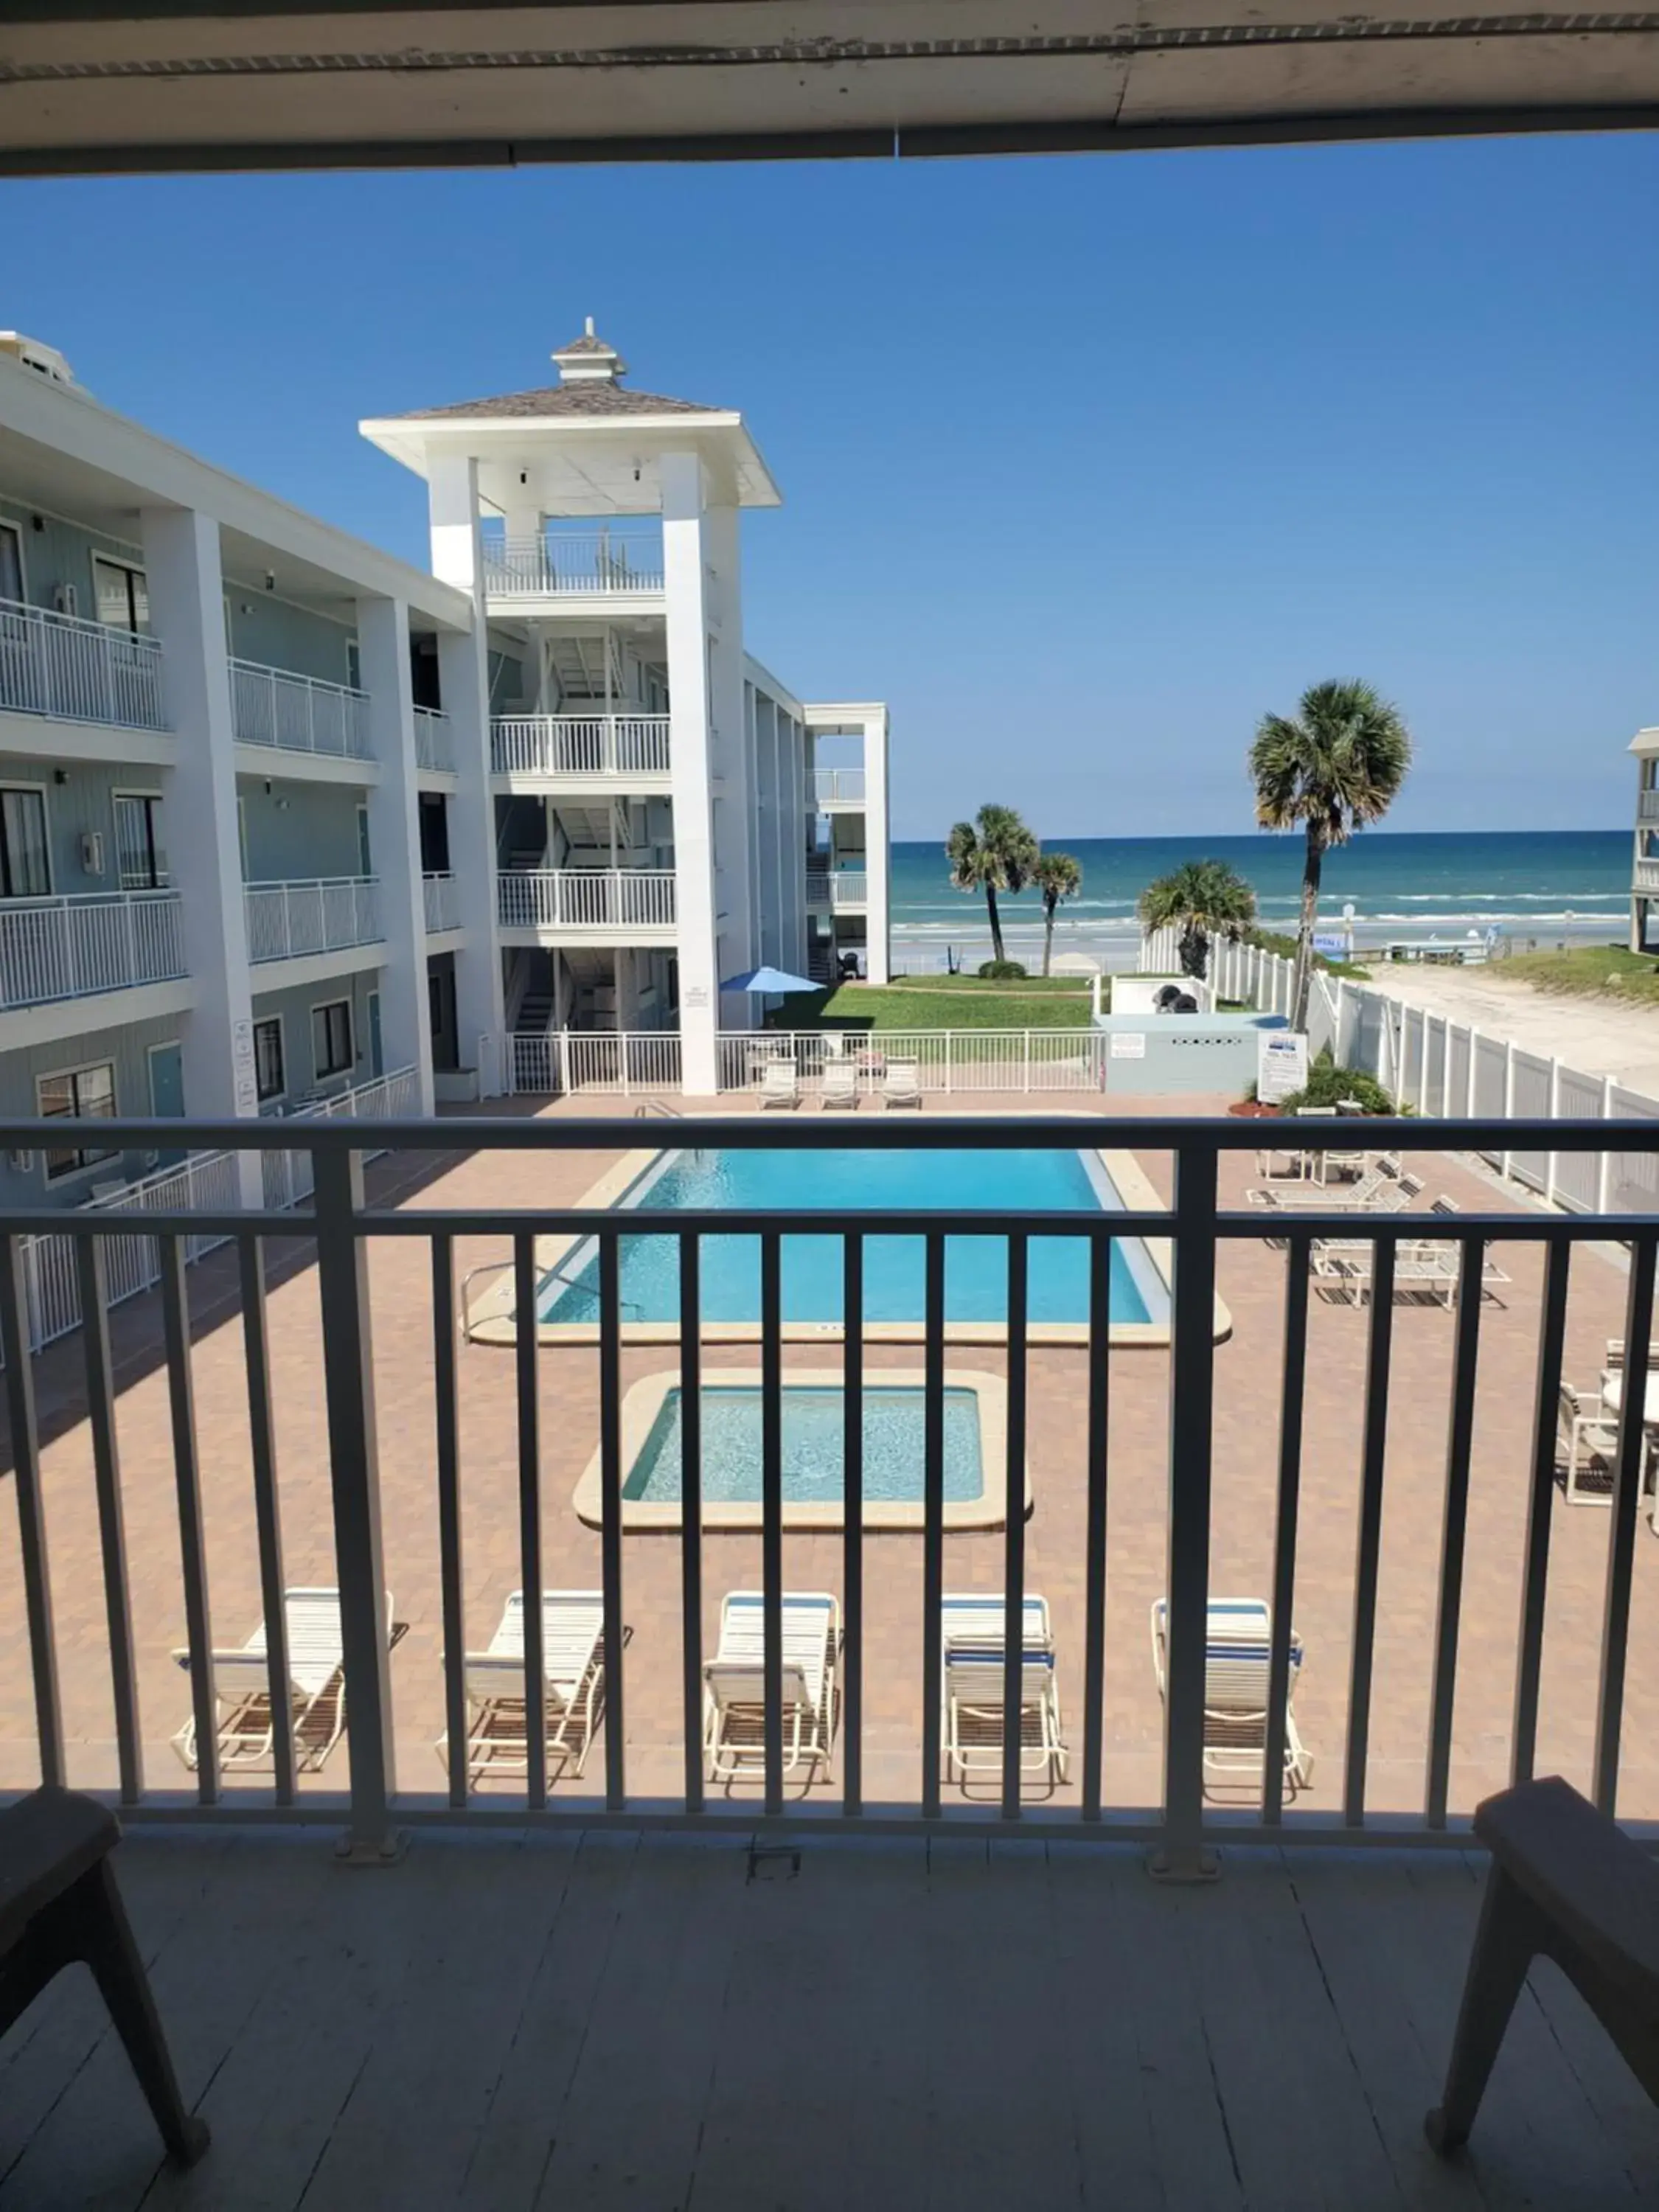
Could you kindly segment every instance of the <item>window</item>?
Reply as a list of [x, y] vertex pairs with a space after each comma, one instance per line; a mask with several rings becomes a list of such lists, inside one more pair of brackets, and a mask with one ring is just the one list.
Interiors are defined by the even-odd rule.
[[373, 870], [368, 809], [361, 804], [356, 809], [356, 823], [359, 867], [359, 875], [366, 878], [373, 875]]
[[48, 896], [51, 889], [45, 793], [37, 787], [0, 788], [0, 897], [16, 898]]
[[117, 793], [113, 797], [117, 854], [121, 888], [128, 890], [165, 888], [169, 881], [161, 825], [161, 800], [156, 794]]
[[[105, 1062], [39, 1079], [36, 1085], [40, 1118], [113, 1118], [116, 1112], [113, 1063]], [[76, 1148], [49, 1151], [45, 1153], [45, 1176], [49, 1182], [115, 1157], [112, 1148], [82, 1146]]]
[[146, 580], [143, 570], [95, 555], [93, 564], [97, 618], [100, 623], [136, 635], [147, 635], [150, 627]]
[[361, 647], [358, 640], [352, 638], [346, 641], [346, 683], [349, 688], [359, 690], [362, 687]]
[[24, 600], [21, 532], [15, 525], [0, 520], [0, 601], [21, 603]]
[[283, 1030], [281, 1018], [271, 1018], [254, 1023], [252, 1031], [255, 1062], [257, 1099], [262, 1103], [282, 1096], [285, 1090]]
[[351, 1070], [355, 1063], [351, 1003], [347, 1000], [314, 1006], [312, 1014], [314, 1078], [318, 1080]]

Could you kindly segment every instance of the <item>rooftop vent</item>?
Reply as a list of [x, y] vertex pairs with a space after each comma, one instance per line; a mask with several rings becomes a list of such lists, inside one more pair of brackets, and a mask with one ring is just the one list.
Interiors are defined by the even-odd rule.
[[0, 331], [0, 358], [8, 358], [52, 382], [64, 386], [74, 386], [76, 380], [66, 358], [54, 348], [14, 331]]
[[550, 356], [563, 384], [600, 382], [615, 383], [627, 370], [627, 366], [615, 349], [595, 334], [593, 317], [586, 317], [583, 334]]

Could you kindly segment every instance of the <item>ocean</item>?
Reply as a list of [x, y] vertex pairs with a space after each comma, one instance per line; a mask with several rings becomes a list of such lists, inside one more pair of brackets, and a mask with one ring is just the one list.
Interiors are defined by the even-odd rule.
[[[1352, 903], [1355, 947], [1498, 930], [1518, 949], [1601, 938], [1623, 939], [1627, 925], [1632, 848], [1631, 832], [1615, 830], [1456, 833], [1368, 832], [1327, 855], [1322, 888], [1321, 927], [1341, 930], [1345, 903]], [[1078, 860], [1084, 873], [1081, 894], [1058, 912], [1054, 950], [1119, 957], [1136, 939], [1134, 905], [1145, 885], [1184, 860], [1203, 857], [1225, 860], [1254, 885], [1263, 927], [1291, 930], [1299, 909], [1303, 844], [1299, 836], [1050, 840]], [[947, 950], [972, 963], [989, 955], [984, 896], [952, 890], [941, 842], [896, 843], [892, 849], [892, 925], [896, 966], [914, 969], [945, 966]], [[1035, 892], [1000, 900], [1010, 957], [1040, 959], [1042, 913]]]

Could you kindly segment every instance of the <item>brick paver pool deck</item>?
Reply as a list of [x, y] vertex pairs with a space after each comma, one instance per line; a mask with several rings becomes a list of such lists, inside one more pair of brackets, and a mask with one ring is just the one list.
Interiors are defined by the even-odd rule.
[[[1514, 1282], [1483, 1310], [1451, 1781], [1455, 1813], [1507, 1778], [1542, 1249], [1522, 1243], [1502, 1255]], [[1442, 1527], [1454, 1318], [1438, 1306], [1400, 1304], [1395, 1314], [1369, 1778], [1369, 1807], [1415, 1812], [1422, 1804]], [[416, 1241], [380, 1239], [370, 1256], [385, 1556], [403, 1637], [391, 1660], [399, 1786], [441, 1793], [441, 1649], [427, 1248]], [[1296, 1711], [1316, 1767], [1304, 1807], [1340, 1804], [1350, 1653], [1367, 1314], [1312, 1299], [1295, 1624], [1307, 1653]], [[1148, 1610], [1164, 1586], [1169, 1355], [1135, 1346], [1111, 1356], [1104, 1792], [1109, 1807], [1155, 1805], [1160, 1792], [1160, 1713], [1150, 1652]], [[189, 1711], [188, 1683], [170, 1655], [185, 1637], [167, 1395], [149, 1301], [116, 1315], [118, 1432], [148, 1787], [189, 1786], [168, 1741]], [[1212, 1594], [1267, 1595], [1276, 1485], [1285, 1256], [1251, 1240], [1224, 1246], [1218, 1274], [1233, 1331], [1217, 1348]], [[72, 1782], [103, 1786], [114, 1779], [112, 1708], [89, 1437], [77, 1408], [79, 1338], [39, 1361], [50, 1548]], [[193, 1272], [195, 1395], [202, 1454], [214, 1642], [240, 1645], [260, 1618], [240, 1325], [221, 1260]], [[1027, 1584], [1050, 1601], [1068, 1737], [1080, 1751], [1087, 1360], [1081, 1350], [1031, 1352]], [[269, 1294], [286, 1582], [335, 1583], [315, 1271], [297, 1263]], [[467, 1643], [483, 1648], [520, 1579], [513, 1355], [464, 1343], [459, 1385]], [[866, 1802], [914, 1805], [920, 1790], [921, 1540], [885, 1532], [866, 1540]], [[1537, 1763], [1584, 1786], [1589, 1772], [1609, 1519], [1605, 1508], [1568, 1509], [1557, 1491]], [[626, 1731], [630, 1795], [672, 1798], [681, 1778], [679, 1547], [674, 1536], [638, 1533], [623, 1542]], [[544, 1580], [548, 1588], [599, 1586], [600, 1547], [570, 1502], [599, 1434], [598, 1353], [556, 1346], [540, 1352]], [[568, 1203], [642, 1135], [630, 1108], [617, 1101], [617, 1146], [599, 1152], [466, 1156], [402, 1197], [410, 1207]], [[1658, 1558], [1644, 1513], [1638, 1532], [1620, 1812], [1659, 1818]], [[29, 1669], [14, 1521], [0, 1542], [0, 1787], [36, 1780]], [[1623, 1334], [1626, 1277], [1616, 1254], [1581, 1246], [1573, 1261], [1565, 1376], [1593, 1386], [1609, 1338]], [[759, 1540], [715, 1532], [704, 1536], [704, 1633], [712, 1651], [722, 1593], [759, 1584]], [[948, 1535], [945, 1588], [993, 1590], [1001, 1584], [1000, 1534]], [[786, 1586], [839, 1590], [840, 1535], [786, 1534]], [[1425, 1154], [1425, 1203], [1443, 1190], [1468, 1210], [1516, 1203], [1455, 1158]], [[627, 1348], [623, 1386], [676, 1360], [663, 1348]], [[1224, 1204], [1255, 1179], [1249, 1152], [1222, 1160]], [[919, 1351], [872, 1345], [867, 1368], [916, 1367]], [[603, 1790], [598, 1746], [584, 1781], [555, 1785], [572, 1802]], [[709, 1347], [705, 1370], [754, 1365], [752, 1348]], [[458, 1249], [458, 1270], [503, 1255], [501, 1239]], [[306, 1787], [344, 1788], [345, 1747]], [[1169, 1190], [1168, 1157], [1139, 1155], [1156, 1186]], [[785, 1367], [826, 1364], [823, 1348], [787, 1349]], [[975, 1348], [972, 1364], [1001, 1373], [1003, 1355]], [[1058, 1802], [1077, 1795], [1077, 1757]]]

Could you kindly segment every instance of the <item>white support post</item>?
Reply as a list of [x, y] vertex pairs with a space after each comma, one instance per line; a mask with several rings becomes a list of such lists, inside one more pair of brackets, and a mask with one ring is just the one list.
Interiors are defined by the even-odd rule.
[[1427, 1008], [1419, 1009], [1418, 1112], [1419, 1115], [1426, 1115], [1428, 1097], [1432, 1017]]
[[385, 950], [379, 982], [385, 1066], [414, 1068], [416, 1113], [428, 1117], [434, 1112], [426, 933], [407, 605], [401, 600], [376, 597], [356, 601], [357, 629], [371, 752], [380, 766], [379, 780], [367, 788], [369, 844], [379, 892]]
[[[1605, 1151], [1598, 1156], [1598, 1170], [1596, 1211], [1603, 1214], [1608, 1212], [1611, 1192], [1611, 1171], [1613, 1154]], [[1613, 1104], [1614, 1083], [1612, 1076], [1603, 1078], [1601, 1107], [1601, 1118], [1605, 1121], [1614, 1119]]]
[[1031, 1044], [1031, 1033], [1029, 1028], [1023, 1032], [1023, 1077], [1022, 1090], [1024, 1094], [1029, 1095], [1030, 1089]]
[[[1558, 1057], [1553, 1055], [1550, 1063], [1548, 1102], [1548, 1114], [1552, 1122], [1559, 1117], [1559, 1090], [1560, 1062]], [[1556, 1202], [1558, 1165], [1558, 1152], [1553, 1148], [1547, 1153], [1544, 1196], [1547, 1205], [1553, 1206]]]
[[865, 720], [863, 736], [866, 809], [866, 980], [872, 985], [885, 985], [890, 981], [890, 866], [888, 787], [889, 720], [884, 709]]
[[1477, 1075], [1479, 1031], [1472, 1024], [1468, 1032], [1468, 1059], [1465, 1111], [1468, 1118], [1474, 1119], [1477, 1110], [1478, 1091]]
[[[161, 647], [161, 669], [169, 724], [187, 769], [167, 777], [169, 857], [180, 894], [185, 961], [196, 990], [196, 1003], [180, 1026], [185, 1100], [192, 1118], [257, 1118], [258, 1106], [235, 769], [235, 757], [218, 525], [206, 515], [179, 508], [143, 509], [140, 519], [151, 625]], [[239, 1197], [245, 1206], [263, 1205], [261, 1155], [247, 1150], [236, 1154]]]
[[[1512, 1040], [1505, 1040], [1505, 1048], [1503, 1117], [1506, 1122], [1514, 1117], [1514, 1044]], [[1505, 1149], [1501, 1155], [1500, 1173], [1504, 1181], [1511, 1180], [1512, 1150]]]
[[662, 454], [660, 463], [670, 702], [670, 744], [674, 826], [683, 1091], [687, 1095], [714, 1095], [718, 1089], [719, 957], [711, 761], [709, 635], [703, 471], [698, 454], [691, 451]]

